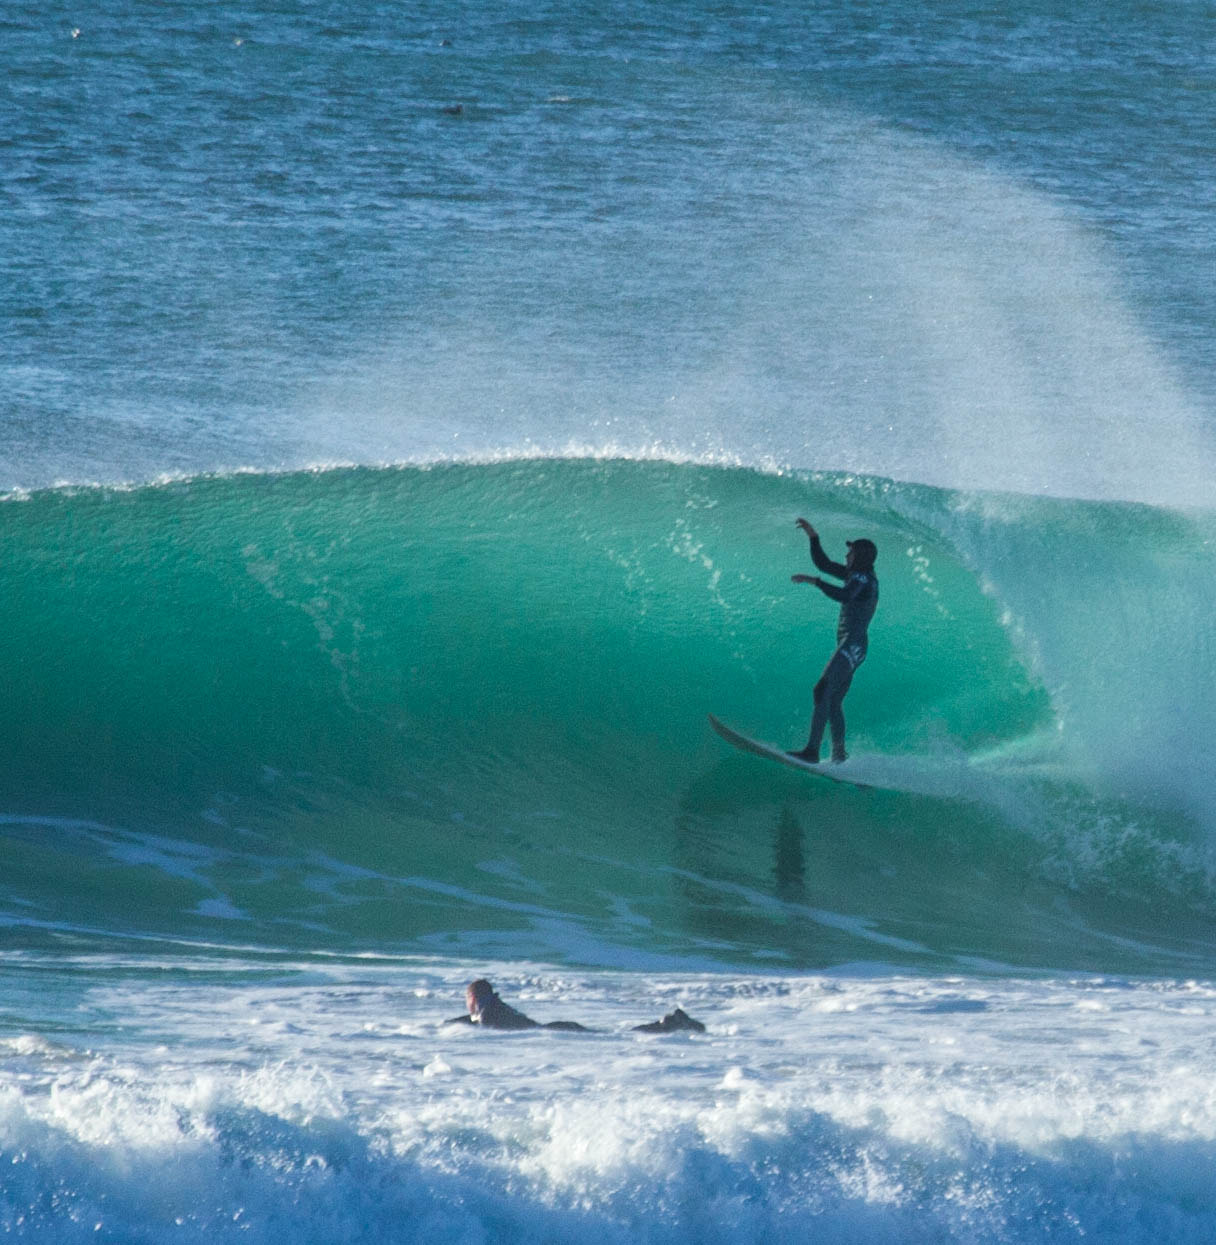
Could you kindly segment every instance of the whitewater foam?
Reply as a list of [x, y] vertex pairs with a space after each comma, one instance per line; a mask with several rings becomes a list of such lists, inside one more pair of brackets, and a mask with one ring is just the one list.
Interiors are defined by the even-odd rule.
[[[1216, 1202], [1204, 1173], [1216, 1152], [1216, 1102], [1209, 1081], [1216, 993], [1209, 984], [1109, 978], [996, 980], [984, 977], [657, 975], [561, 972], [515, 961], [376, 963], [248, 963], [93, 957], [91, 979], [73, 978], [78, 1020], [67, 1044], [42, 1040], [34, 1010], [21, 1036], [0, 1047], [7, 1083], [0, 1101], [0, 1147], [13, 1156], [0, 1204], [5, 1229], [19, 1239], [86, 1240], [172, 1233], [175, 1238], [322, 1241], [400, 1233], [448, 1242], [495, 1235], [526, 1239], [590, 1233], [613, 1242], [804, 1240], [807, 1214], [830, 1239], [1065, 1239], [1202, 1241], [1216, 1222]], [[592, 1034], [492, 1034], [439, 1023], [459, 1008], [464, 981], [483, 974], [536, 1017], [574, 1016], [598, 1029]], [[655, 1039], [627, 1027], [679, 1003], [708, 1024], [707, 1034]], [[55, 962], [24, 959], [21, 970], [35, 983], [44, 972], [64, 1000]], [[49, 1202], [37, 1192], [56, 1169], [62, 1196]]]

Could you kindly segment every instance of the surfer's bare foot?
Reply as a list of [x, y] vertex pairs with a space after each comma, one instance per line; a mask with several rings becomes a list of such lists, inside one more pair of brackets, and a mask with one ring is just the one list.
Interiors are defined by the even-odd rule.
[[805, 748], [801, 750], [788, 750], [787, 755], [810, 764], [819, 764], [819, 755]]
[[838, 752], [834, 750], [831, 756], [831, 764], [841, 764], [848, 760], [847, 753], [842, 750]]

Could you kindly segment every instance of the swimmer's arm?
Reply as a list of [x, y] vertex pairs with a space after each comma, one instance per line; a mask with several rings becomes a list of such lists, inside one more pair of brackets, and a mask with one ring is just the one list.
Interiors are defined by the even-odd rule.
[[475, 1023], [472, 1017], [468, 1014], [464, 1014], [459, 1016], [451, 1018], [440, 1023], [445, 1025], [461, 1023], [470, 1024]]

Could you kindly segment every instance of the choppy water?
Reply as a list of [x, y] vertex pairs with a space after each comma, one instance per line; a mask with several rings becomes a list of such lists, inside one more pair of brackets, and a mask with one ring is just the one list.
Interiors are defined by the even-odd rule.
[[[1213, 402], [1210, 4], [918, 12], [895, 5], [452, 7], [120, 4], [89, 14], [13, 4], [0, 16], [5, 132], [0, 169], [0, 608], [6, 713], [0, 731], [0, 1148], [4, 1229], [29, 1239], [568, 1240], [1209, 1240], [1212, 1234], [1211, 978], [1213, 970]], [[834, 624], [829, 604], [788, 581], [807, 561], [795, 516], [812, 517], [833, 552], [863, 532], [879, 543], [882, 604], [848, 707], [853, 754], [892, 790], [842, 789], [730, 752], [705, 726], [709, 710], [775, 743], [800, 743]], [[486, 974], [538, 1019], [573, 1015], [600, 1030], [588, 1037], [443, 1031], [468, 978]], [[627, 1031], [679, 1002], [709, 1025], [706, 1036], [656, 1041]]]

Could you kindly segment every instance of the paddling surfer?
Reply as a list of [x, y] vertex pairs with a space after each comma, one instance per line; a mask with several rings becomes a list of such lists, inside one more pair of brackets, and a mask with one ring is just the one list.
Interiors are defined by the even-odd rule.
[[817, 765], [825, 727], [831, 727], [831, 761], [838, 763], [846, 759], [844, 718], [842, 704], [856, 670], [865, 659], [868, 642], [868, 627], [878, 605], [878, 580], [872, 569], [878, 552], [873, 542], [864, 538], [846, 542], [848, 551], [844, 565], [833, 562], [824, 552], [817, 532], [805, 518], [798, 518], [795, 523], [809, 538], [812, 562], [819, 571], [843, 581], [842, 585], [831, 584], [816, 576], [793, 574], [792, 582], [812, 584], [841, 607], [837, 627], [837, 646], [814, 689], [814, 709], [808, 741], [803, 749], [789, 754]]
[[[487, 979], [479, 979], [469, 984], [466, 990], [467, 1014], [452, 1018], [444, 1023], [460, 1023], [477, 1024], [485, 1028], [502, 1030], [547, 1029], [574, 1032], [591, 1032], [584, 1026], [574, 1021], [557, 1021], [541, 1024], [504, 1002]], [[663, 1033], [678, 1031], [705, 1032], [705, 1026], [678, 1007], [658, 1021], [634, 1026], [634, 1032]]]
[[502, 1001], [487, 979], [477, 979], [469, 984], [466, 990], [467, 1014], [453, 1018], [445, 1023], [473, 1023], [488, 1028], [503, 1030], [516, 1030], [544, 1028], [566, 1031], [587, 1031], [584, 1026], [572, 1021], [555, 1021], [543, 1025]]

